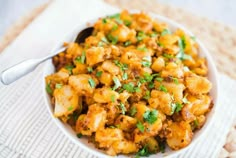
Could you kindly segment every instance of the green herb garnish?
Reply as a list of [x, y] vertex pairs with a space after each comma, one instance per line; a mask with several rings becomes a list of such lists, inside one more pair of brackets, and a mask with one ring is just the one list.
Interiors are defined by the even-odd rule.
[[126, 41], [124, 44], [125, 47], [129, 46], [130, 44], [131, 46], [131, 41]]
[[124, 80], [127, 80], [128, 78], [128, 74], [126, 73], [125, 72], [122, 76], [123, 81]]
[[93, 72], [93, 68], [91, 67], [87, 67], [88, 72], [91, 73]]
[[190, 103], [187, 98], [187, 96], [186, 94], [182, 100], [183, 103], [185, 104], [189, 104]]
[[108, 40], [110, 40], [112, 44], [114, 44], [115, 45], [118, 41], [118, 37], [117, 36], [113, 36], [110, 34], [107, 35]]
[[173, 103], [171, 104], [175, 104], [175, 112], [177, 113], [182, 110], [183, 106], [183, 104], [177, 103]]
[[77, 136], [79, 138], [81, 138], [83, 135], [80, 133], [78, 133]]
[[135, 158], [139, 158], [139, 156], [149, 156], [151, 154], [148, 149], [147, 145], [146, 145], [141, 149], [139, 150], [135, 157]]
[[159, 90], [165, 92], [167, 92], [167, 88], [163, 85], [160, 85]]
[[147, 100], [150, 99], [150, 91], [146, 91], [146, 92], [143, 98]]
[[146, 39], [146, 36], [144, 32], [143, 31], [139, 31], [141, 32], [138, 32], [137, 37], [136, 37], [138, 42], [142, 41], [145, 37]]
[[145, 67], [150, 67], [152, 63], [151, 62], [150, 58], [148, 57], [144, 57], [142, 61], [142, 65]]
[[127, 70], [128, 69], [128, 65], [124, 63], [124, 64], [119, 62], [118, 60], [114, 60], [114, 62], [116, 65], [117, 66], [123, 71]]
[[78, 57], [74, 60], [82, 64], [84, 64], [85, 63], [86, 55], [85, 51], [83, 51], [81, 56]]
[[157, 35], [157, 32], [154, 32], [149, 35], [152, 37], [157, 37], [158, 33]]
[[56, 89], [58, 89], [62, 88], [62, 84], [58, 84], [58, 82], [55, 86]]
[[130, 111], [130, 116], [134, 117], [133, 116], [137, 113], [137, 108], [136, 107], [132, 107]]
[[151, 110], [153, 111], [148, 110], [146, 111], [145, 112], [143, 115], [144, 120], [148, 122], [149, 124], [153, 124], [157, 119], [158, 112], [156, 111], [158, 110]]
[[123, 23], [121, 19], [120, 18], [120, 14], [119, 13], [109, 16], [109, 18], [114, 19], [118, 24], [122, 24]]
[[162, 82], [164, 79], [160, 77], [156, 77], [155, 80], [159, 82]]
[[52, 94], [53, 92], [51, 88], [50, 83], [49, 82], [46, 86], [46, 89], [47, 93]]
[[111, 101], [114, 102], [115, 102], [115, 95], [112, 95], [111, 97]]
[[127, 20], [124, 20], [124, 24], [129, 27], [131, 25], [131, 21]]
[[172, 77], [171, 78], [174, 82], [175, 84], [179, 84], [178, 78]]
[[97, 72], [96, 73], [96, 77], [101, 77], [101, 76], [103, 72], [104, 71], [99, 71]]
[[125, 115], [126, 109], [125, 105], [122, 103], [120, 103], [120, 108], [122, 112], [123, 115]]
[[148, 88], [151, 89], [155, 87], [154, 82], [149, 82], [148, 84]]
[[178, 41], [178, 43], [180, 50], [178, 54], [175, 56], [181, 60], [190, 60], [193, 58], [191, 56], [184, 53], [184, 50], [186, 46], [185, 36], [181, 37]]
[[171, 34], [171, 31], [167, 29], [165, 29], [161, 32], [161, 36], [163, 36], [167, 34]]
[[199, 126], [199, 122], [196, 118], [194, 121], [194, 126], [195, 128]]
[[115, 90], [120, 87], [121, 87], [121, 84], [118, 78], [117, 77], [113, 77], [113, 80], [115, 84], [113, 88], [113, 90]]
[[175, 57], [172, 55], [164, 53], [163, 56], [164, 57], [168, 59], [173, 59]]
[[159, 42], [158, 42], [157, 41], [158, 46], [163, 47], [165, 46], [161, 43]]
[[91, 88], [95, 88], [96, 86], [96, 85], [95, 81], [91, 78], [90, 79], [89, 77], [88, 82], [91, 87]]
[[118, 25], [116, 24], [112, 27], [112, 31], [114, 31], [118, 29]]
[[149, 50], [144, 46], [143, 47], [139, 47], [136, 49], [143, 52], [147, 52]]
[[136, 126], [143, 134], [145, 127], [144, 129], [144, 125], [139, 121], [138, 122], [136, 125]]
[[68, 66], [64, 66], [66, 67], [64, 68], [68, 70], [70, 75], [72, 74], [72, 69], [75, 67], [72, 65], [66, 65]]
[[126, 83], [128, 84], [124, 84], [122, 87], [123, 89], [130, 93], [139, 92], [141, 92], [141, 89], [139, 87], [135, 87], [133, 83]]
[[68, 107], [68, 111], [69, 111], [73, 110], [73, 106], [71, 105], [72, 106]]

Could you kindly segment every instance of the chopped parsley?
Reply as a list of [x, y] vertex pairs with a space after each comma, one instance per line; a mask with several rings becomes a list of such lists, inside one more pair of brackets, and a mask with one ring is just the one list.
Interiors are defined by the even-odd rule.
[[137, 37], [136, 37], [138, 42], [142, 41], [145, 37], [146, 39], [146, 36], [144, 32], [143, 31], [139, 31], [141, 32], [138, 32]]
[[139, 92], [142, 90], [138, 87], [135, 87], [133, 83], [130, 82], [130, 83], [125, 84], [121, 87], [124, 89], [128, 92], [130, 93]]
[[126, 109], [125, 105], [123, 103], [119, 103], [121, 104], [119, 105], [123, 115], [125, 115]]
[[113, 80], [115, 84], [113, 88], [113, 90], [115, 90], [120, 87], [121, 87], [121, 84], [118, 78], [117, 77], [113, 77]]
[[108, 17], [115, 20], [118, 24], [122, 24], [123, 22], [120, 18], [120, 14], [118, 13], [110, 16], [108, 16]]
[[147, 100], [150, 99], [150, 91], [146, 91], [146, 92], [143, 98]]
[[171, 115], [174, 114], [175, 111], [177, 106], [175, 103], [171, 103]]
[[64, 68], [68, 70], [70, 75], [72, 74], [72, 69], [75, 67], [72, 65], [66, 65], [68, 66], [64, 66], [66, 67]]
[[131, 46], [131, 41], [126, 41], [124, 44], [125, 47], [129, 46], [130, 44]]
[[159, 90], [165, 92], [167, 92], [167, 88], [163, 85], [160, 85]]
[[132, 22], [129, 20], [124, 20], [124, 24], [129, 27], [130, 26]]
[[157, 35], [157, 32], [154, 32], [149, 35], [152, 37], [157, 37], [158, 33]]
[[158, 42], [157, 41], [158, 46], [163, 47], [165, 46], [161, 43], [159, 42]]
[[125, 72], [122, 76], [123, 81], [124, 80], [127, 80], [128, 78], [128, 74]]
[[113, 126], [109, 126], [109, 128], [115, 129], [117, 127]]
[[136, 125], [137, 128], [143, 133], [145, 128], [143, 124], [139, 121], [138, 122]]
[[151, 66], [151, 62], [146, 60], [143, 60], [142, 63], [143, 66], [146, 67], [150, 67]]
[[[146, 73], [145, 72], [144, 77], [140, 77], [139, 82], [139, 83], [143, 84], [142, 83], [148, 82], [148, 83], [152, 82], [153, 79], [157, 76], [159, 76], [159, 74], [150, 74]], [[155, 86], [151, 84], [150, 86], [153, 87], [151, 86]]]
[[68, 111], [72, 111], [73, 110], [73, 106], [71, 105], [72, 106], [68, 107]]
[[105, 43], [109, 43], [106, 37], [105, 36], [101, 38], [101, 41]]
[[96, 73], [96, 77], [101, 77], [101, 76], [103, 72], [104, 71], [99, 71], [97, 72]]
[[153, 124], [157, 119], [158, 112], [156, 111], [158, 110], [151, 110], [153, 111], [148, 110], [146, 111], [145, 112], [143, 115], [144, 120], [148, 122], [149, 124]]
[[173, 80], [175, 84], [179, 84], [178, 78], [172, 77], [171, 76], [172, 82]]
[[180, 49], [178, 54], [175, 56], [181, 60], [190, 60], [193, 58], [191, 56], [184, 53], [184, 50], [186, 46], [185, 36], [182, 37], [178, 40], [178, 44]]
[[159, 82], [162, 82], [164, 79], [160, 77], [156, 77], [155, 80]]
[[114, 62], [116, 65], [117, 66], [123, 71], [124, 71], [128, 69], [128, 65], [124, 63], [124, 64], [118, 61], [119, 60], [114, 60]]
[[147, 46], [142, 46], [144, 47], [139, 47], [136, 49], [143, 52], [147, 52], [149, 50], [145, 47]]
[[171, 31], [167, 29], [165, 29], [161, 32], [161, 36], [163, 36], [167, 34], [171, 34]]
[[137, 113], [137, 108], [136, 107], [132, 107], [130, 111], [130, 116], [134, 117], [133, 116]]
[[118, 41], [118, 37], [117, 36], [113, 36], [110, 34], [108, 34], [107, 37], [110, 42], [111, 40], [111, 43], [115, 45]]
[[196, 118], [194, 121], [194, 126], [195, 128], [199, 126], [199, 122]]
[[114, 31], [118, 29], [118, 25], [116, 23], [114, 26], [113, 24], [112, 31]]
[[97, 46], [100, 47], [101, 47], [105, 44], [101, 41], [99, 41]]
[[149, 90], [150, 89], [154, 88], [155, 84], [154, 86], [154, 82], [149, 82], [148, 85]]
[[53, 92], [51, 88], [50, 83], [49, 82], [46, 86], [46, 89], [47, 93], [52, 94]]
[[85, 51], [83, 51], [81, 56], [79, 56], [74, 60], [82, 64], [84, 64], [85, 63], [86, 55]]
[[87, 67], [88, 72], [91, 73], [93, 72], [93, 68], [91, 67]]
[[114, 102], [115, 102], [115, 97], [114, 93], [111, 97], [111, 101]]
[[182, 110], [183, 106], [183, 104], [177, 103], [173, 103], [171, 104], [175, 104], [175, 110], [173, 110], [177, 113]]
[[185, 104], [189, 104], [190, 103], [187, 99], [187, 95], [186, 94], [182, 100], [183, 103]]
[[142, 65], [145, 67], [150, 67], [151, 65], [151, 59], [148, 57], [144, 57], [142, 61]]
[[149, 156], [151, 154], [148, 149], [147, 145], [146, 145], [141, 149], [139, 150], [135, 157], [135, 158], [139, 158], [139, 156]]
[[71, 118], [76, 122], [79, 116], [79, 113], [75, 111], [76, 112], [74, 112], [70, 115], [68, 116]]
[[163, 56], [164, 57], [168, 59], [170, 59], [174, 58], [174, 56], [166, 53], [164, 53]]
[[81, 138], [83, 135], [80, 133], [78, 133], [77, 136], [79, 138]]
[[62, 88], [62, 84], [58, 84], [58, 82], [55, 86], [56, 89], [58, 89]]
[[91, 78], [90, 79], [89, 77], [88, 82], [91, 87], [91, 88], [95, 88], [96, 86], [96, 85], [95, 81]]
[[107, 23], [107, 19], [105, 18], [102, 19], [103, 24], [106, 24]]

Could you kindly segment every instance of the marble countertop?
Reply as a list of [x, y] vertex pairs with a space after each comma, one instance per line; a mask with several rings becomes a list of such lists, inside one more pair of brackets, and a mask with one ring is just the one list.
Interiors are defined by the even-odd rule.
[[[236, 0], [182, 0], [156, 0], [159, 2], [168, 4], [180, 7], [185, 9], [195, 14], [200, 16], [204, 16], [210, 19], [224, 23], [231, 26], [236, 27]], [[10, 26], [22, 16], [25, 15], [37, 6], [44, 3], [48, 1], [49, 0], [20, 0], [22, 1], [16, 0], [0, 0], [0, 20], [1, 18], [0, 27], [0, 38]]]

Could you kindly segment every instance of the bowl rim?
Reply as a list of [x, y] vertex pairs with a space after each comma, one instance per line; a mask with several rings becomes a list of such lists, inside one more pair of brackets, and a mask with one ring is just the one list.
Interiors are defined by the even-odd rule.
[[[214, 86], [215, 95], [214, 100], [214, 104], [211, 110], [208, 114], [211, 113], [211, 117], [209, 119], [207, 115], [207, 119], [207, 122], [205, 122], [204, 126], [199, 130], [203, 132], [196, 138], [191, 140], [191, 143], [187, 146], [181, 149], [169, 154], [162, 154], [162, 156], [167, 157], [174, 157], [180, 154], [189, 149], [201, 139], [205, 136], [210, 127], [213, 123], [213, 119], [218, 108], [219, 84], [218, 77], [218, 73], [216, 67], [212, 58], [209, 52], [202, 42], [197, 38], [196, 39], [196, 43], [198, 43], [199, 47], [206, 58], [207, 60], [208, 65], [207, 63], [208, 70], [211, 66], [210, 70], [215, 79], [214, 81], [215, 85]], [[44, 63], [43, 76], [43, 80], [42, 84], [43, 88], [44, 101], [46, 104], [47, 109], [50, 114], [50, 116], [55, 123], [64, 134], [68, 137], [76, 144], [77, 144], [83, 149], [99, 157], [104, 157], [109, 158], [113, 157], [106, 154], [105, 153], [96, 151], [89, 147], [83, 144], [78, 138], [76, 139], [68, 132], [64, 126], [64, 123], [59, 119], [54, 116], [53, 113], [52, 109], [50, 108], [51, 104], [49, 100], [51, 98], [50, 97], [45, 90], [45, 80], [46, 72], [50, 63], [50, 65], [52, 64], [52, 60], [50, 59]], [[65, 39], [69, 38], [74, 40], [76, 36], [78, 35], [74, 34], [75, 30], [79, 30], [80, 31], [85, 28], [88, 27], [88, 23], [90, 25], [95, 23], [97, 19], [101, 18], [106, 16], [101, 16], [103, 17], [98, 17], [88, 21], [81, 24], [76, 25], [72, 30], [64, 36], [63, 36], [62, 40], [57, 42], [53, 48], [51, 52], [58, 50], [61, 46], [62, 48], [64, 41], [65, 43]], [[149, 11], [145, 11], [145, 13], [155, 20], [157, 20], [168, 24], [169, 28], [170, 27], [178, 28], [182, 30], [187, 34], [191, 36], [195, 35], [184, 26], [169, 18]], [[139, 10], [136, 10], [132, 9], [127, 11], [132, 14], [135, 13], [139, 13], [143, 11]], [[113, 13], [119, 13], [120, 11], [121, 10], [117, 11]], [[154, 156], [157, 154], [153, 154]], [[205, 124], [208, 123], [207, 125]]]

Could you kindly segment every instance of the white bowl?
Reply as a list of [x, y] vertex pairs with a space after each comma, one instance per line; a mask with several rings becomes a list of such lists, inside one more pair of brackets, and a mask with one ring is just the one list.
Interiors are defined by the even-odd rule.
[[[196, 143], [203, 135], [207, 133], [208, 127], [212, 124], [214, 115], [217, 109], [218, 103], [218, 83], [217, 78], [218, 80], [216, 68], [211, 57], [209, 53], [202, 43], [197, 39], [195, 40], [199, 45], [199, 56], [206, 57], [209, 71], [208, 76], [209, 80], [211, 81], [213, 86], [210, 92], [210, 94], [213, 99], [214, 105], [212, 109], [207, 115], [207, 119], [205, 124], [200, 130], [195, 132], [191, 143], [186, 147], [182, 149], [177, 151], [173, 151], [167, 148], [164, 154], [160, 153], [149, 156], [151, 158], [163, 157], [164, 156], [170, 157], [174, 157], [183, 152], [187, 149], [193, 147]], [[90, 153], [95, 155], [99, 157], [111, 157], [104, 153], [103, 151], [96, 148], [94, 146], [92, 143], [88, 143], [88, 140], [84, 138], [77, 138], [76, 133], [72, 130], [70, 126], [64, 123], [57, 118], [53, 114], [53, 109], [51, 104], [50, 97], [45, 90], [45, 82], [44, 78], [48, 75], [54, 73], [55, 70], [51, 60], [49, 60], [45, 63], [44, 74], [42, 77], [44, 96], [46, 105], [49, 112], [52, 118], [56, 124], [64, 134], [80, 147], [86, 150]], [[89, 26], [85, 22], [84, 24], [77, 26], [73, 29], [71, 33], [70, 33], [58, 43], [52, 51], [58, 50], [63, 44], [63, 42], [69, 42], [74, 40], [79, 32], [85, 28]], [[193, 34], [181, 25], [165, 17], [156, 14], [148, 13], [151, 17], [160, 21], [168, 24], [171, 30], [175, 30], [175, 29], [179, 28], [185, 31], [189, 35], [193, 36]], [[124, 158], [129, 156], [122, 155], [118, 155], [119, 158]], [[98, 19], [90, 21], [88, 22], [92, 24]], [[140, 11], [131, 11], [131, 13], [136, 13]]]

